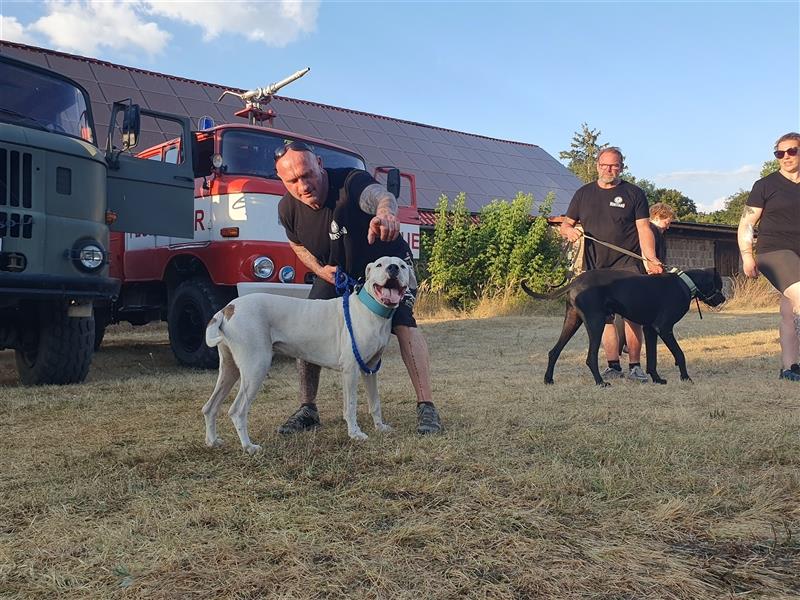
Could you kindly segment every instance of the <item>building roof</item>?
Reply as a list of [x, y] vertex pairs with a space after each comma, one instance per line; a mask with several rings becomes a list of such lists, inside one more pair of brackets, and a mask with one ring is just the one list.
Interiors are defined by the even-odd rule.
[[[571, 198], [581, 183], [569, 170], [540, 147], [533, 144], [497, 139], [348, 109], [275, 95], [269, 106], [277, 112], [274, 127], [330, 141], [353, 149], [363, 155], [370, 169], [389, 164], [416, 176], [418, 208], [433, 211], [443, 193], [452, 200], [460, 191], [467, 194], [467, 210], [476, 212], [494, 199], [511, 199], [520, 191], [533, 194], [537, 206], [551, 191], [556, 195], [552, 214], [564, 213]], [[200, 116], [211, 116], [217, 124], [246, 122], [233, 114], [244, 106], [238, 98], [227, 96], [218, 102], [223, 86], [132, 68], [94, 59], [0, 40], [0, 53], [48, 67], [72, 78], [85, 87], [92, 98], [92, 107], [100, 141], [106, 138], [112, 101], [129, 98], [146, 108], [190, 117], [195, 127]], [[139, 149], [164, 141], [172, 135], [154, 131], [143, 131]]]

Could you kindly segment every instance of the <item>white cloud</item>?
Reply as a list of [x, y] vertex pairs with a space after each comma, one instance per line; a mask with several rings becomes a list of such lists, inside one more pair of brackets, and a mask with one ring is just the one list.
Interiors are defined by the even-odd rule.
[[202, 29], [204, 41], [210, 41], [222, 35], [240, 36], [251, 41], [262, 42], [269, 46], [282, 47], [296, 40], [303, 34], [315, 31], [320, 1], [314, 0], [302, 2], [295, 0], [278, 0], [269, 2], [207, 1], [166, 2], [162, 0], [145, 0], [148, 10], [153, 14], [184, 22]]
[[24, 25], [19, 22], [16, 18], [5, 16], [0, 13], [0, 39], [8, 41], [29, 44], [33, 44], [35, 40], [26, 29]]
[[726, 199], [741, 189], [750, 189], [755, 180], [759, 178], [761, 167], [747, 164], [728, 171], [679, 171], [657, 174], [652, 179], [653, 183], [658, 187], [674, 188], [679, 190], [695, 202], [699, 210], [707, 212], [722, 208]]
[[0, 15], [0, 38], [5, 40], [52, 47], [58, 50], [98, 57], [105, 50], [144, 52], [152, 57], [164, 51], [172, 36], [154, 21], [156, 17], [189, 24], [202, 30], [203, 41], [208, 42], [220, 37], [241, 38], [275, 47], [283, 47], [316, 29], [320, 0], [277, 0], [266, 2], [240, 1], [195, 0], [176, 2], [161, 0], [48, 0], [44, 5], [45, 14], [32, 23], [24, 24], [14, 17]]
[[51, 45], [59, 50], [97, 56], [99, 47], [117, 50], [132, 50], [144, 51], [152, 56], [163, 51], [171, 36], [152, 21], [147, 21], [140, 4], [120, 1], [98, 2], [83, 0], [50, 0], [46, 6], [47, 14], [30, 25], [28, 30], [45, 36]]

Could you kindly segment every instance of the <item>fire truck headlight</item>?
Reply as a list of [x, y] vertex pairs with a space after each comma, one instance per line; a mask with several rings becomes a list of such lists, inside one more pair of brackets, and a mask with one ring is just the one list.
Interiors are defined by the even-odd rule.
[[279, 278], [282, 283], [290, 283], [294, 281], [295, 277], [295, 271], [293, 267], [287, 265], [281, 268], [279, 272]]
[[260, 279], [267, 279], [271, 277], [274, 272], [274, 263], [270, 258], [263, 256], [253, 259], [253, 272], [255, 276]]
[[101, 268], [107, 261], [107, 257], [105, 252], [99, 244], [93, 240], [86, 240], [77, 244], [69, 254], [76, 266], [81, 270], [87, 272], [92, 272]]

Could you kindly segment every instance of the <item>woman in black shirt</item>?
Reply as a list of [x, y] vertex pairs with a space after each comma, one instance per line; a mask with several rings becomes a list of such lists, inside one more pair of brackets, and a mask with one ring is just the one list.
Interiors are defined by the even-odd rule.
[[[744, 273], [749, 277], [757, 277], [761, 272], [783, 295], [780, 306], [781, 319], [779, 329], [782, 360], [781, 379], [800, 381], [800, 279], [800, 134], [792, 132], [782, 136], [776, 141], [774, 154], [778, 161], [781, 169], [755, 182], [747, 201], [738, 229], [738, 243], [742, 259]], [[754, 230], [758, 224], [758, 237], [754, 252]]]

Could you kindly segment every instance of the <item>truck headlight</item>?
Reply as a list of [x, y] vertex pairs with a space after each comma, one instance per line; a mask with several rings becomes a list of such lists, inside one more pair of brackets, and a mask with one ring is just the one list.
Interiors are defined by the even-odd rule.
[[263, 256], [253, 259], [253, 272], [254, 276], [260, 279], [267, 279], [271, 277], [274, 272], [274, 262], [268, 257]]
[[107, 256], [101, 245], [97, 242], [93, 240], [84, 240], [75, 245], [69, 255], [76, 267], [85, 272], [94, 272], [101, 268], [107, 261]]

